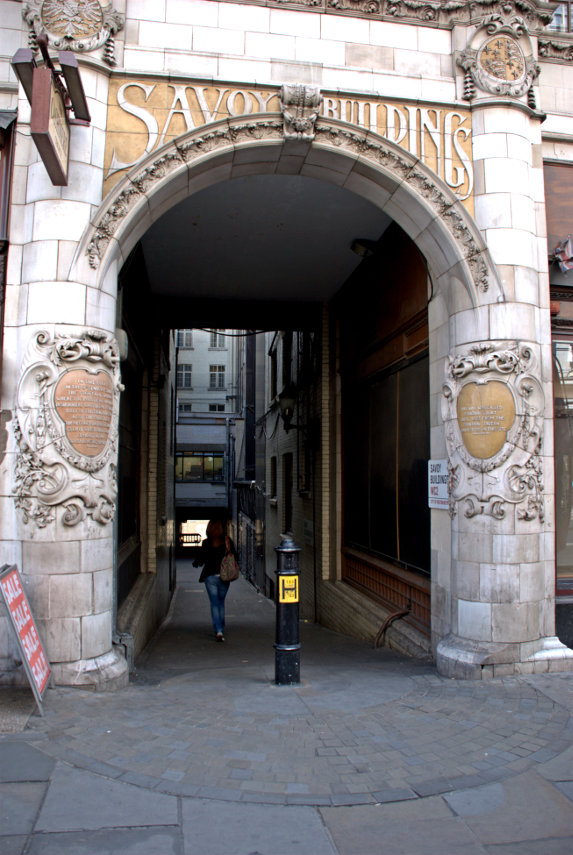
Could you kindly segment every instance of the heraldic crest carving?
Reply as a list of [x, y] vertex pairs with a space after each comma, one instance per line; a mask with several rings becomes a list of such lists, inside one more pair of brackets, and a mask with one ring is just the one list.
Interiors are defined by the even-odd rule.
[[93, 51], [104, 46], [103, 59], [110, 67], [116, 64], [114, 53], [114, 35], [124, 27], [124, 16], [114, 9], [111, 2], [104, 6], [97, 0], [32, 0], [24, 4], [23, 16], [30, 28], [30, 46], [37, 50], [37, 38], [42, 32], [47, 35], [49, 45], [55, 48], [83, 52]]
[[467, 352], [450, 357], [447, 372], [448, 378], [443, 387], [442, 414], [446, 429], [446, 441], [449, 457], [450, 516], [455, 516], [457, 502], [465, 502], [465, 516], [470, 518], [482, 513], [501, 520], [505, 517], [507, 503], [516, 506], [518, 518], [524, 520], [543, 519], [543, 482], [541, 452], [543, 426], [544, 394], [536, 373], [536, 361], [532, 349], [523, 343], [513, 342], [499, 345], [490, 342], [477, 344]]
[[15, 501], [26, 522], [31, 522], [42, 528], [57, 519], [67, 526], [74, 526], [90, 517], [103, 526], [111, 521], [115, 512], [117, 435], [120, 385], [118, 344], [111, 335], [97, 330], [83, 329], [76, 334], [39, 331], [30, 344], [18, 389], [15, 431], [18, 450], [15, 475]]

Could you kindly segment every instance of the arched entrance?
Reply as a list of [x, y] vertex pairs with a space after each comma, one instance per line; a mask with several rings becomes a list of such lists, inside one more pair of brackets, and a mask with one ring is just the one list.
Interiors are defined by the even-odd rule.
[[[499, 375], [533, 379], [529, 385], [537, 393], [527, 401], [517, 388], [514, 435], [528, 438], [520, 452], [520, 466], [539, 454], [530, 420], [544, 409], [535, 381], [536, 345], [524, 349], [518, 341], [503, 343], [499, 349], [490, 340], [490, 308], [504, 302], [504, 294], [478, 228], [453, 193], [420, 161], [381, 137], [334, 120], [320, 119], [310, 135], [286, 136], [281, 115], [263, 114], [213, 123], [207, 132], [196, 130], [174, 140], [132, 170], [108, 195], [80, 242], [69, 278], [87, 287], [89, 305], [107, 307], [96, 326], [113, 333], [118, 271], [139, 239], [165, 211], [197, 191], [235, 177], [278, 173], [305, 176], [339, 186], [370, 201], [403, 229], [425, 258], [429, 277], [428, 298], [430, 405], [430, 453], [433, 458], [454, 460], [450, 515], [442, 511], [432, 514], [432, 544], [433, 645], [443, 670], [453, 672], [460, 661], [463, 675], [476, 677], [484, 665], [519, 662], [526, 652], [533, 655], [553, 633], [551, 616], [543, 608], [544, 592], [539, 586], [534, 599], [527, 602], [528, 621], [517, 621], [510, 633], [493, 625], [489, 592], [465, 588], [462, 579], [471, 555], [484, 563], [492, 558], [496, 539], [507, 533], [515, 538], [515, 505], [525, 498], [532, 499], [525, 515], [530, 543], [539, 543], [543, 535], [543, 518], [535, 504], [535, 482], [496, 499], [490, 488], [477, 489], [470, 484], [475, 472], [485, 474], [483, 460], [495, 457], [494, 465], [504, 465], [512, 453], [506, 446], [487, 458], [465, 454], [456, 425], [455, 403], [460, 390], [455, 383], [475, 372], [491, 381]], [[339, 571], [338, 514], [325, 502], [321, 509], [320, 578], [336, 582]], [[326, 422], [322, 422], [320, 440], [323, 459], [336, 459], [336, 439]], [[59, 666], [58, 678], [72, 683], [91, 669], [82, 663], [72, 662]], [[325, 467], [322, 495], [335, 495], [337, 469]], [[102, 538], [89, 515], [85, 537]], [[321, 393], [325, 400], [334, 395], [326, 380]], [[496, 514], [500, 506], [509, 502], [510, 514]], [[455, 505], [463, 500], [468, 505], [462, 517]], [[102, 633], [101, 657], [108, 655], [111, 638], [106, 649]], [[107, 537], [102, 553], [114, 547]], [[514, 561], [517, 575], [524, 562]], [[483, 553], [476, 557], [476, 543]]]
[[[115, 274], [137, 241], [163, 213], [188, 196], [225, 181], [251, 175], [296, 175], [337, 186], [371, 202], [404, 229], [425, 257], [431, 279], [430, 336], [436, 338], [432, 316], [451, 312], [454, 305], [469, 310], [500, 298], [501, 291], [479, 233], [459, 201], [425, 166], [398, 147], [383, 139], [340, 122], [321, 120], [316, 126], [313, 140], [285, 139], [280, 117], [266, 114], [245, 121], [233, 120], [212, 124], [208, 134], [192, 132], [174, 141], [129, 174], [113, 191], [83, 241], [76, 259], [76, 268], [97, 287], [112, 291]], [[321, 523], [320, 578], [334, 580], [341, 574], [339, 526], [341, 507], [322, 508]], [[322, 425], [321, 452], [325, 458], [332, 454], [337, 442], [328, 425]], [[439, 364], [452, 348], [448, 339], [443, 353], [431, 348], [430, 360]], [[323, 494], [331, 490], [337, 478], [333, 469], [327, 476], [333, 481], [322, 485]], [[435, 399], [441, 389], [429, 389]], [[431, 456], [445, 456], [441, 450]], [[439, 376], [435, 368], [430, 376]], [[323, 393], [333, 395], [332, 389]]]

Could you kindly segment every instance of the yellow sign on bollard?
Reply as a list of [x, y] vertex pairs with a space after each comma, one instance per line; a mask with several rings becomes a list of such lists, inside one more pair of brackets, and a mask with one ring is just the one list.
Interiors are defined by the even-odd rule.
[[280, 576], [279, 581], [279, 602], [284, 603], [295, 603], [299, 602], [299, 593], [298, 578], [297, 574], [292, 576]]

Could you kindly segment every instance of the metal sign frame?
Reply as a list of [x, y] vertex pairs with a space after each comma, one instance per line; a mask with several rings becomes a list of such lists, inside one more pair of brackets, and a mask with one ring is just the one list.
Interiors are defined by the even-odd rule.
[[5, 565], [0, 568], [0, 590], [17, 639], [23, 662], [40, 714], [43, 715], [42, 701], [46, 691], [51, 683], [52, 671], [38, 632], [17, 565]]
[[70, 130], [64, 99], [56, 83], [54, 72], [49, 67], [35, 67], [33, 71], [33, 87], [31, 119], [31, 135], [52, 182], [56, 186], [67, 186], [69, 160]]

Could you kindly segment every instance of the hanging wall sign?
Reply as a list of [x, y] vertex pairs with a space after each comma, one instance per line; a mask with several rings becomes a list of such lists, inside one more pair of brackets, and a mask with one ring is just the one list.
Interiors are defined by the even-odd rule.
[[67, 186], [70, 131], [63, 98], [55, 83], [55, 79], [50, 67], [36, 67], [33, 74], [31, 125], [31, 135], [52, 182], [56, 186]]
[[28, 678], [41, 714], [43, 697], [49, 685], [51, 673], [50, 666], [39, 636], [17, 566], [4, 565], [0, 570], [0, 589], [12, 624], [14, 629]]

